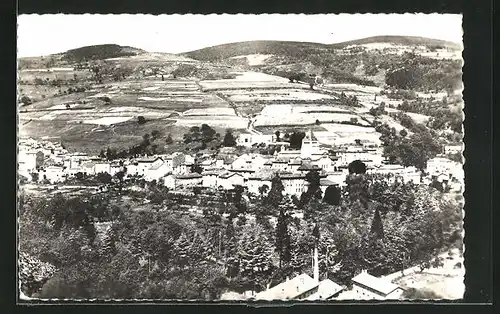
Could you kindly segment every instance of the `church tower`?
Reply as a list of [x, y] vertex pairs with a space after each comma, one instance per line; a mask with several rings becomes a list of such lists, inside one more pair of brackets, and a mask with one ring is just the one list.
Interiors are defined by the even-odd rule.
[[320, 152], [320, 146], [318, 141], [314, 139], [313, 133], [311, 129], [309, 129], [309, 130], [306, 134], [306, 135], [302, 141], [301, 152], [301, 158], [309, 158], [314, 154], [319, 154]]

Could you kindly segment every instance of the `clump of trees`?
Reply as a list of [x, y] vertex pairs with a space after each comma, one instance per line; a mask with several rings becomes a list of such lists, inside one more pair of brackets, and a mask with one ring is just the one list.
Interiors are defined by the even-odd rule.
[[232, 147], [236, 146], [236, 139], [232, 133], [232, 131], [228, 129], [225, 134], [223, 141], [223, 146], [226, 147]]
[[387, 112], [385, 109], [385, 104], [386, 103], [382, 102], [376, 107], [374, 107], [370, 108], [369, 113], [374, 116], [378, 116], [387, 114]]
[[202, 124], [200, 127], [196, 126], [191, 127], [188, 132], [183, 135], [183, 140], [184, 144], [186, 144], [188, 149], [196, 151], [200, 150], [209, 149], [215, 149], [221, 145], [220, 134], [207, 124]]
[[395, 64], [386, 72], [385, 83], [390, 86], [398, 89], [413, 90], [441, 90], [452, 91], [461, 87], [462, 65], [460, 60], [437, 60], [430, 58], [420, 56], [414, 53], [404, 53], [401, 61]]
[[377, 132], [381, 133], [380, 139], [384, 147], [383, 152], [384, 157], [387, 157], [390, 163], [394, 163], [401, 164], [405, 166], [414, 166], [421, 170], [425, 168], [428, 160], [434, 157], [442, 152], [442, 145], [439, 141], [437, 135], [423, 125], [415, 123], [409, 116], [400, 113], [395, 116], [404, 127], [408, 128], [413, 134], [407, 137], [407, 132], [402, 132], [398, 133], [394, 128], [389, 127], [386, 123], [382, 124], [377, 124], [375, 128]]
[[357, 107], [360, 106], [359, 102], [356, 96], [357, 95], [348, 96], [343, 92], [342, 92], [339, 97], [340, 105]]

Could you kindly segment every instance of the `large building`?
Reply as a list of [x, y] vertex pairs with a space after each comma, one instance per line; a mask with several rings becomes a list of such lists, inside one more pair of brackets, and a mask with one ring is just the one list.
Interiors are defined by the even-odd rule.
[[395, 300], [399, 299], [402, 295], [403, 289], [397, 285], [385, 280], [371, 275], [365, 270], [364, 270], [352, 279], [353, 289], [358, 300], [359, 299], [365, 299], [388, 300]]

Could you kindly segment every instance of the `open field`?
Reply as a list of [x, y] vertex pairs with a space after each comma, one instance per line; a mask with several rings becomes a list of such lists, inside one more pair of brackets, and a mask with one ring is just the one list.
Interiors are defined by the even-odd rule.
[[432, 291], [444, 299], [462, 299], [465, 289], [464, 279], [465, 273], [465, 269], [463, 263], [463, 258], [457, 249], [453, 249], [450, 254], [442, 254], [441, 256], [443, 263], [443, 267], [434, 267], [427, 269], [422, 272], [418, 272], [403, 276], [393, 282], [405, 288], [413, 288], [420, 289], [424, 288]]
[[354, 143], [356, 139], [367, 141], [378, 144], [380, 144], [380, 134], [372, 127], [364, 127], [353, 125], [342, 124], [328, 123], [324, 123], [320, 125], [326, 130], [314, 132], [314, 134], [320, 143], [330, 145], [337, 144], [335, 145], [341, 144]]
[[248, 125], [248, 120], [237, 116], [185, 116], [180, 118], [176, 120], [176, 126], [185, 126], [183, 127], [199, 126], [205, 123], [212, 127], [214, 127], [226, 129], [226, 128], [233, 129], [245, 129]]
[[317, 123], [316, 121], [323, 123], [334, 123], [355, 121], [360, 124], [369, 126], [369, 123], [359, 118], [360, 117], [344, 109], [327, 106], [315, 106], [285, 105], [267, 105], [256, 118], [255, 126], [278, 125], [305, 125]]
[[211, 80], [200, 81], [200, 85], [204, 91], [226, 90], [235, 89], [271, 89], [294, 88], [300, 88], [308, 89], [309, 87], [305, 85], [290, 83], [288, 79], [276, 76], [255, 72], [234, 72], [237, 76], [235, 79]]
[[296, 89], [266, 90], [255, 90], [251, 91], [245, 90], [235, 90], [227, 91], [223, 93], [227, 96], [229, 100], [235, 102], [239, 102], [259, 100], [263, 101], [282, 100], [282, 101], [297, 100], [312, 101], [322, 99], [333, 99], [333, 97], [329, 95], [319, 93], [295, 88]]
[[214, 107], [214, 108], [192, 109], [186, 110], [188, 111], [183, 112], [183, 116], [234, 116], [236, 115], [234, 111], [234, 109], [225, 107], [220, 108]]

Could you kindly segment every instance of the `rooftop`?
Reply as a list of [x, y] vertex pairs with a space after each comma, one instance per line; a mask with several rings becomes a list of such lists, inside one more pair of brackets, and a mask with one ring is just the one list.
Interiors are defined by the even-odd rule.
[[141, 158], [136, 160], [137, 162], [146, 163], [150, 163], [154, 162], [158, 159], [162, 159], [159, 157], [143, 157], [145, 158]]
[[154, 165], [149, 168], [149, 170], [157, 170], [163, 166], [165, 164], [163, 163], [155, 165]]
[[319, 283], [318, 290], [318, 291], [314, 293], [307, 298], [307, 300], [324, 300], [328, 299], [333, 296], [339, 292], [343, 290], [343, 287], [334, 282], [329, 279], [325, 279]]
[[353, 283], [357, 283], [372, 289], [385, 295], [389, 294], [398, 288], [399, 286], [383, 279], [371, 275], [366, 272], [367, 271], [363, 271], [352, 279]]
[[176, 179], [187, 179], [202, 178], [202, 175], [197, 173], [191, 173], [187, 174], [184, 174], [175, 176]]
[[312, 165], [308, 163], [304, 163], [297, 169], [300, 170], [321, 170], [321, 168], [320, 167], [316, 165]]
[[320, 185], [323, 186], [327, 186], [336, 185], [338, 184], [330, 180], [326, 179], [320, 179]]
[[226, 179], [231, 177], [235, 175], [237, 175], [241, 176], [241, 175], [235, 172], [228, 172], [224, 173], [220, 175], [219, 174], [219, 178]]
[[265, 291], [258, 293], [255, 298], [258, 300], [287, 300], [293, 299], [306, 292], [318, 286], [318, 282], [306, 274], [302, 274], [291, 279], [281, 283]]

